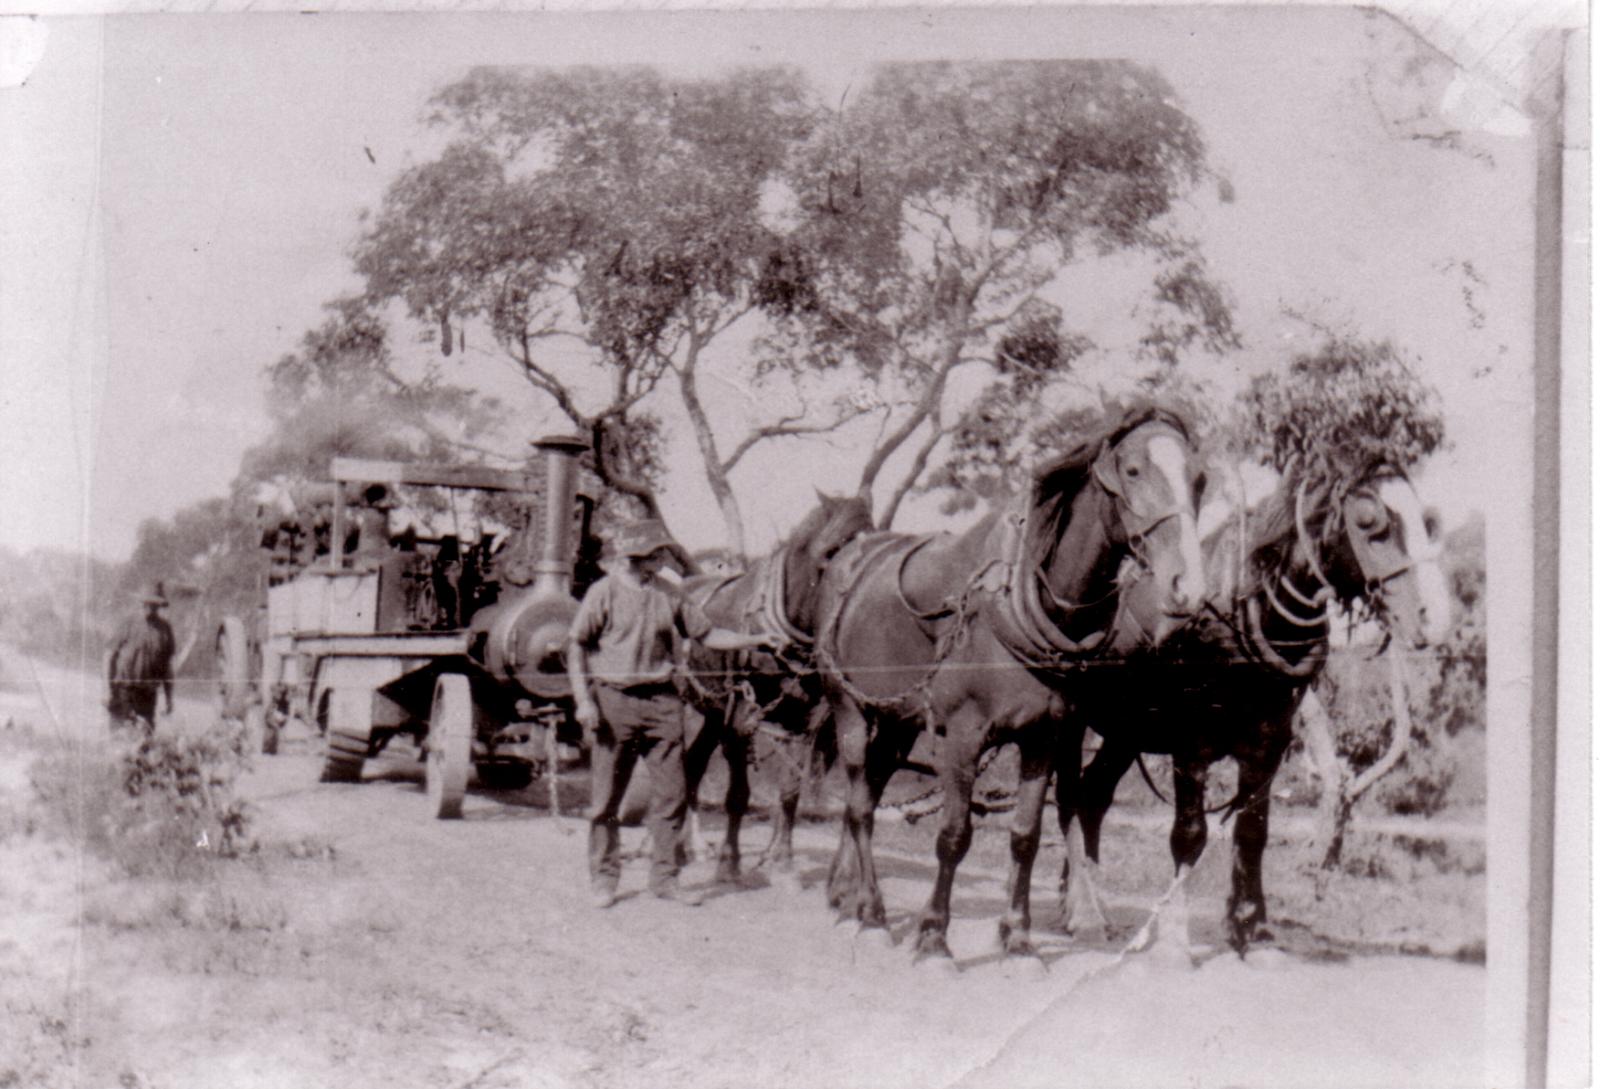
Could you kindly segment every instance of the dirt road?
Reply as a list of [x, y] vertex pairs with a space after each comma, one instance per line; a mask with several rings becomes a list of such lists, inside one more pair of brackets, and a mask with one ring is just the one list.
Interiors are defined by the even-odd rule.
[[[633, 860], [624, 872], [622, 901], [606, 912], [588, 907], [581, 821], [554, 817], [527, 798], [471, 793], [461, 822], [428, 819], [417, 767], [401, 752], [371, 769], [378, 778], [353, 786], [317, 785], [315, 755], [302, 751], [260, 761], [243, 786], [254, 804], [259, 853], [200, 884], [129, 879], [16, 821], [27, 791], [20, 748], [0, 761], [0, 798], [13, 808], [12, 832], [0, 840], [0, 908], [11, 922], [0, 946], [0, 987], [7, 1023], [24, 1029], [0, 1046], [0, 1085], [199, 1087], [743, 1087], [747, 1086], [1470, 1085], [1483, 1081], [1484, 968], [1436, 958], [1350, 955], [1304, 940], [1239, 959], [1216, 946], [1219, 879], [1196, 886], [1196, 967], [1147, 954], [1122, 955], [1123, 940], [1089, 944], [1038, 927], [1043, 963], [1009, 964], [993, 952], [1002, 876], [992, 865], [1001, 828], [982, 829], [990, 847], [959, 879], [951, 937], [957, 971], [913, 967], [903, 939], [931, 878], [930, 828], [902, 834], [881, 859], [896, 946], [832, 923], [818, 888], [833, 838], [828, 826], [801, 829], [805, 889], [797, 895], [754, 875], [745, 888], [720, 892], [696, 910], [642, 896], [646, 863]], [[1055, 858], [1041, 862], [1036, 909], [1047, 920]], [[1149, 904], [1124, 898], [1117, 917], [1136, 924]], [[747, 828], [747, 854], [758, 852], [767, 828]], [[624, 847], [640, 846], [642, 830], [626, 829]], [[686, 876], [704, 881], [711, 867], [701, 861]]]

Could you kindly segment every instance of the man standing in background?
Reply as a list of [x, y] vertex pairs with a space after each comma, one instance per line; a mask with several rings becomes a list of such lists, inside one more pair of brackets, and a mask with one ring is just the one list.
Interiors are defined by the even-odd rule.
[[170, 715], [173, 709], [172, 663], [176, 647], [173, 631], [162, 613], [169, 603], [162, 583], [157, 582], [152, 591], [143, 597], [144, 614], [142, 618], [132, 618], [124, 624], [113, 644], [108, 664], [109, 701], [108, 706], [113, 726], [136, 725], [142, 720], [147, 731], [154, 728], [158, 696], [165, 694], [165, 712]]

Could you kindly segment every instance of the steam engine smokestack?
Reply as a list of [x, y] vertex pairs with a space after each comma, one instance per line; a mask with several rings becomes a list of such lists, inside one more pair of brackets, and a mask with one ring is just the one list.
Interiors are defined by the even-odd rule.
[[577, 475], [577, 457], [589, 447], [587, 442], [575, 436], [547, 436], [533, 443], [544, 455], [546, 471], [546, 499], [539, 557], [534, 566], [534, 590], [536, 597], [557, 593], [571, 594], [574, 573], [574, 503]]
[[533, 582], [503, 595], [498, 602], [474, 616], [473, 627], [482, 631], [481, 660], [491, 675], [543, 700], [556, 699], [571, 695], [563, 655], [568, 628], [579, 607], [572, 595], [574, 574], [575, 501], [578, 456], [589, 444], [572, 436], [550, 436], [533, 443], [545, 454], [545, 470], [542, 536], [532, 566]]

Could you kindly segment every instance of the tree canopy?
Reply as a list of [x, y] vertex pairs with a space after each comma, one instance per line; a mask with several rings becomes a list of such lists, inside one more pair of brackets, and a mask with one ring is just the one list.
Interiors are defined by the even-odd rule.
[[[1051, 290], [1069, 265], [1132, 250], [1145, 251], [1159, 266], [1152, 305], [1160, 314], [1145, 340], [1168, 365], [1197, 344], [1220, 351], [1238, 344], [1225, 294], [1208, 280], [1194, 244], [1176, 231], [1169, 213], [1204, 173], [1204, 141], [1168, 83], [1151, 69], [1120, 61], [890, 64], [811, 135], [790, 176], [795, 227], [786, 261], [792, 283], [776, 334], [766, 343], [768, 368], [856, 367], [882, 390], [888, 426], [862, 467], [858, 490], [870, 496], [888, 460], [919, 435], [907, 472], [892, 489], [880, 520], [888, 522], [944, 437], [959, 432], [970, 445], [1015, 436], [1015, 419], [1095, 345], [1070, 327]], [[968, 366], [987, 368], [988, 386], [964, 411], [945, 405], [951, 373]]]
[[1258, 375], [1241, 397], [1239, 433], [1253, 452], [1281, 473], [1294, 466], [1308, 475], [1327, 478], [1357, 474], [1382, 461], [1404, 470], [1414, 468], [1443, 444], [1446, 431], [1436, 392], [1419, 379], [1414, 369], [1393, 344], [1334, 333], [1315, 352], [1295, 356], [1285, 369]]
[[[1194, 347], [1219, 351], [1236, 342], [1225, 292], [1208, 280], [1202, 255], [1169, 222], [1175, 202], [1205, 173], [1200, 132], [1161, 76], [1137, 65], [1110, 61], [988, 64], [889, 64], [840, 104], [823, 104], [800, 72], [782, 68], [749, 69], [706, 78], [672, 77], [653, 69], [475, 70], [433, 96], [428, 121], [447, 138], [442, 152], [398, 177], [352, 251], [371, 305], [397, 302], [444, 355], [485, 343], [514, 363], [533, 389], [592, 439], [599, 476], [655, 513], [662, 399], [675, 391], [735, 553], [744, 551], [743, 523], [730, 475], [753, 446], [771, 439], [830, 431], [865, 413], [881, 414], [882, 433], [863, 463], [858, 490], [870, 496], [887, 462], [904, 448], [910, 461], [883, 504], [885, 525], [962, 413], [944, 404], [950, 372], [969, 364], [989, 367], [988, 405], [1024, 405], [1093, 345], [1070, 328], [1048, 289], [1071, 263], [1140, 248], [1157, 260], [1144, 363], [1170, 366]], [[707, 349], [744, 323], [735, 343], [758, 342], [745, 376], [753, 389], [783, 380], [799, 391], [816, 375], [848, 369], [858, 380], [855, 397], [789, 407], [743, 423], [729, 422], [700, 393]]]
[[409, 171], [390, 188], [379, 216], [356, 244], [355, 261], [374, 299], [401, 299], [412, 316], [437, 329], [445, 353], [467, 324], [481, 326], [536, 390], [593, 440], [596, 470], [606, 482], [659, 514], [653, 488], [659, 413], [644, 402], [672, 373], [696, 435], [708, 481], [722, 506], [736, 548], [742, 549], [742, 529], [727, 474], [748, 446], [724, 454], [696, 383], [705, 348], [771, 295], [768, 280], [784, 245], [760, 212], [763, 189], [816, 120], [798, 75], [783, 69], [750, 70], [712, 79], [675, 79], [649, 68], [563, 71], [476, 70], [434, 96], [429, 120], [451, 138], [442, 155]]

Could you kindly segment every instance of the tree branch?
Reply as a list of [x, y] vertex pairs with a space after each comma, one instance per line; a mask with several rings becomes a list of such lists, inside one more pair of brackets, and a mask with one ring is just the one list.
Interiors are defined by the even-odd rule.
[[881, 520], [882, 528], [890, 528], [901, 504], [925, 469], [933, 449], [948, 432], [942, 427], [940, 409], [936, 406], [929, 416], [930, 430], [928, 437], [917, 451], [907, 473], [892, 495]]
[[586, 421], [570, 392], [557, 378], [534, 362], [529, 335], [525, 332], [519, 336], [520, 355], [518, 361], [522, 367], [523, 373], [530, 383], [550, 396], [564, 413], [577, 425], [584, 426]]
[[836, 430], [853, 420], [872, 411], [871, 406], [861, 406], [844, 413], [829, 422], [817, 424], [800, 424], [803, 414], [787, 416], [774, 423], [757, 428], [740, 441], [722, 463], [724, 472], [731, 471], [747, 452], [758, 443], [773, 437], [828, 433]]
[[934, 372], [911, 414], [902, 424], [879, 443], [863, 468], [858, 486], [858, 494], [869, 499], [877, 476], [888, 459], [940, 405], [948, 376], [961, 359], [961, 350], [965, 336], [965, 324], [970, 314], [970, 298], [963, 298], [951, 326], [956, 332], [947, 333], [945, 357]]
[[590, 434], [596, 474], [611, 488], [638, 501], [645, 508], [647, 517], [660, 519], [661, 515], [658, 501], [652, 488], [643, 482], [626, 475], [624, 470], [614, 464], [610, 448], [610, 427], [613, 421], [626, 422], [619, 415], [609, 411], [587, 422], [586, 429]]

